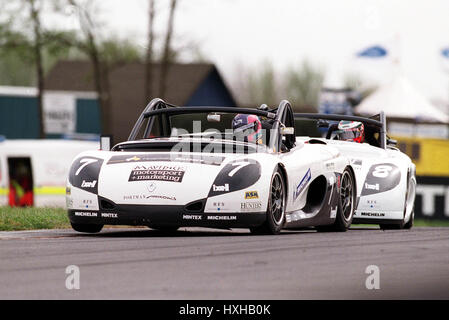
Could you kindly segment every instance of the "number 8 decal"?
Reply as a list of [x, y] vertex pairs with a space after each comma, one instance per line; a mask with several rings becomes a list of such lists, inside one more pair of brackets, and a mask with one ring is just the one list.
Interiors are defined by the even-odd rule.
[[387, 178], [391, 170], [393, 170], [394, 169], [390, 166], [384, 165], [380, 165], [376, 167], [372, 173], [373, 176], [376, 177], [381, 178]]

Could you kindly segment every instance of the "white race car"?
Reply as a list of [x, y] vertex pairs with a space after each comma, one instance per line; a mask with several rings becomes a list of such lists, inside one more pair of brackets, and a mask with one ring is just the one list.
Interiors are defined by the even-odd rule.
[[[268, 109], [265, 105], [258, 109], [227, 107], [177, 107], [154, 98], [147, 106], [136, 123], [127, 142], [118, 143], [111, 149], [80, 153], [73, 162], [67, 182], [67, 204], [69, 218], [74, 229], [81, 232], [99, 232], [105, 224], [143, 225], [162, 230], [175, 230], [182, 226], [194, 226], [220, 228], [248, 228], [255, 234], [277, 234], [284, 228], [316, 227], [319, 231], [346, 231], [352, 223], [378, 223], [384, 228], [411, 228], [413, 221], [413, 209], [416, 182], [414, 165], [408, 157], [390, 144], [395, 143], [386, 138], [384, 115], [380, 113], [379, 120], [341, 115], [294, 114], [288, 101], [283, 100], [276, 109]], [[365, 143], [343, 140], [355, 130], [350, 123], [337, 123], [342, 120], [363, 124]], [[306, 122], [314, 122], [313, 128], [327, 137], [295, 136], [306, 126]]]

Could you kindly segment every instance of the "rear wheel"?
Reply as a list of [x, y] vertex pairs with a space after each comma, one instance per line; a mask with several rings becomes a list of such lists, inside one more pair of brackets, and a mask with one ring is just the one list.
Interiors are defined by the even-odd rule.
[[285, 190], [285, 183], [281, 173], [278, 168], [274, 173], [271, 179], [270, 191], [267, 210], [267, 215], [266, 220], [260, 227], [250, 228], [251, 233], [256, 234], [279, 234], [284, 224], [285, 218], [285, 201], [286, 197]]
[[72, 228], [76, 231], [80, 232], [89, 233], [97, 233], [101, 231], [103, 227], [103, 225], [99, 224], [85, 224], [71, 223]]
[[321, 232], [328, 232], [332, 231], [343, 232], [347, 230], [350, 226], [352, 222], [355, 208], [355, 203], [356, 195], [354, 178], [349, 168], [346, 168], [341, 176], [340, 181], [340, 192], [338, 201], [337, 214], [336, 219], [333, 225], [327, 226], [320, 226], [315, 228]]

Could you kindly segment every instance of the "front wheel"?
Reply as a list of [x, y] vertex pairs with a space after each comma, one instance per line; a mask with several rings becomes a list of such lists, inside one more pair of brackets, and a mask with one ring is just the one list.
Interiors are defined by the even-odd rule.
[[256, 234], [279, 234], [284, 224], [285, 218], [285, 201], [286, 197], [285, 190], [285, 183], [281, 173], [278, 168], [274, 173], [271, 179], [270, 191], [267, 210], [267, 215], [266, 220], [260, 227], [250, 228], [251, 233]]
[[103, 225], [99, 224], [85, 224], [71, 223], [72, 228], [76, 231], [80, 232], [89, 233], [97, 233], [101, 231], [103, 227]]

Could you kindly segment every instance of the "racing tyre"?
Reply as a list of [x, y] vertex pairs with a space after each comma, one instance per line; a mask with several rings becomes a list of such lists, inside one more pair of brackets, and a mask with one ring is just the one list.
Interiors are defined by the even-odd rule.
[[405, 229], [409, 230], [413, 227], [414, 221], [414, 212], [413, 210], [410, 218], [408, 222], [404, 224], [403, 229]]
[[279, 169], [277, 169], [272, 176], [271, 180], [270, 191], [267, 210], [267, 215], [266, 220], [260, 227], [250, 228], [251, 233], [256, 234], [271, 234], [269, 235], [279, 234], [284, 224], [285, 220], [285, 205], [286, 199], [285, 186], [285, 182]]
[[80, 232], [89, 233], [97, 233], [101, 231], [103, 227], [103, 225], [99, 224], [83, 224], [71, 223], [72, 228], [76, 231]]
[[322, 232], [330, 232], [334, 231], [341, 232], [345, 232], [350, 226], [352, 222], [355, 208], [356, 195], [354, 178], [350, 170], [346, 168], [341, 176], [340, 181], [340, 192], [338, 201], [338, 205], [336, 219], [333, 225], [327, 226], [322, 226], [316, 227], [317, 231]]

